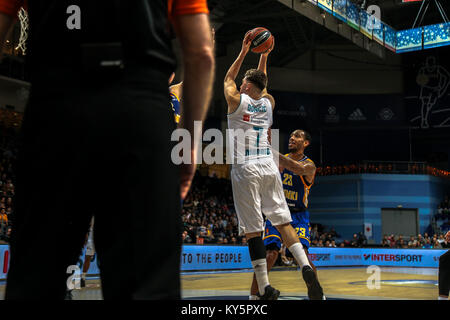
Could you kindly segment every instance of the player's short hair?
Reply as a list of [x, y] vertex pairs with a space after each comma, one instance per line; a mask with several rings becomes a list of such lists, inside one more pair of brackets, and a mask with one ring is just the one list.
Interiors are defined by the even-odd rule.
[[293, 131], [291, 135], [298, 134], [299, 134], [303, 133], [304, 139], [310, 143], [311, 144], [312, 142], [312, 138], [309, 132], [306, 131], [301, 129], [296, 129], [298, 130]]
[[255, 69], [250, 69], [246, 71], [244, 78], [245, 79], [250, 82], [256, 85], [261, 91], [265, 89], [267, 85], [268, 80], [266, 75], [263, 71]]

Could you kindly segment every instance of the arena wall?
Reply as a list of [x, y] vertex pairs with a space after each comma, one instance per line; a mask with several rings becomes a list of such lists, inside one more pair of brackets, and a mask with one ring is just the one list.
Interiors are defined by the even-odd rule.
[[436, 211], [438, 205], [442, 200], [450, 182], [433, 176], [425, 175], [387, 174], [353, 174], [338, 176], [319, 176], [311, 190], [309, 202], [310, 206], [310, 217], [311, 223], [319, 223], [330, 228], [334, 227], [343, 239], [351, 239], [354, 233], [364, 232], [364, 223], [371, 223], [373, 227], [373, 237], [368, 239], [371, 242], [380, 243], [383, 236], [382, 232], [381, 209], [388, 208], [418, 209], [419, 218], [419, 232], [424, 233], [430, 223], [430, 219]]

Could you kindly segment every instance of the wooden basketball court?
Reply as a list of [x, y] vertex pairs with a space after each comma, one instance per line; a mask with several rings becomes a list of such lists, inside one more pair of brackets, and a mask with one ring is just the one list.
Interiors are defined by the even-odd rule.
[[[318, 276], [327, 299], [332, 300], [352, 299], [357, 300], [408, 300], [412, 299], [425, 300], [436, 300], [438, 295], [437, 279], [437, 268], [381, 268], [379, 289], [368, 289], [367, 280], [370, 275], [365, 267], [355, 267], [353, 268], [322, 268], [318, 270]], [[200, 300], [244, 300], [248, 299], [253, 273], [249, 270], [219, 272], [217, 271], [186, 273], [182, 273], [182, 298]], [[301, 272], [294, 267], [279, 267], [269, 273], [269, 278], [272, 285], [281, 291], [280, 300], [290, 300], [307, 299], [306, 287], [301, 277]], [[102, 300], [100, 282], [98, 278], [88, 278], [86, 288], [72, 291], [74, 300]], [[0, 299], [4, 299], [5, 283], [3, 280], [0, 284]]]
[[[437, 279], [437, 269], [433, 268], [381, 268], [379, 289], [368, 289], [367, 282], [370, 275], [365, 267], [359, 268], [323, 268], [318, 270], [318, 275], [325, 294], [328, 299], [368, 299], [373, 300], [396, 299], [405, 300], [409, 299], [430, 300], [436, 300], [438, 295]], [[182, 280], [183, 298], [188, 299], [248, 299], [253, 272], [206, 273], [184, 274]], [[280, 299], [305, 299], [307, 295], [306, 287], [301, 276], [301, 272], [294, 267], [290, 268], [283, 267], [269, 273], [270, 284], [281, 291]]]

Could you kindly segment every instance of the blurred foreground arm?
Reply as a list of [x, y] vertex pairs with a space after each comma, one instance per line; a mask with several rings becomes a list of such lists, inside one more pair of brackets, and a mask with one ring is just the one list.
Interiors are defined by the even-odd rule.
[[212, 95], [212, 86], [214, 77], [215, 65], [215, 60], [213, 50], [213, 44], [208, 14], [201, 13], [201, 14], [182, 15], [174, 17], [174, 27], [180, 42], [183, 55], [184, 76], [183, 83], [183, 107], [181, 117], [181, 128], [187, 129], [191, 135], [191, 164], [183, 164], [181, 170], [181, 196], [183, 200], [188, 193], [195, 171], [195, 159], [196, 151], [193, 147], [197, 148], [201, 146], [194, 146], [194, 121], [202, 121], [205, 119]]

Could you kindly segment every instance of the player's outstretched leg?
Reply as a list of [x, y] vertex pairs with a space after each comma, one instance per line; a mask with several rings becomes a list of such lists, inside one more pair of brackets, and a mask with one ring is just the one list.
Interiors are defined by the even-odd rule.
[[269, 285], [266, 257], [266, 252], [263, 241], [260, 234], [247, 234], [249, 251], [252, 265], [254, 269], [256, 279], [258, 287], [259, 296], [260, 300], [277, 300], [281, 292]]
[[308, 296], [310, 300], [323, 300], [323, 290], [312, 267], [311, 266], [302, 245], [299, 241], [296, 234], [294, 228], [289, 224], [275, 226], [281, 234], [285, 242], [286, 246], [292, 254], [297, 262], [300, 266], [302, 271], [302, 275], [307, 287], [308, 291]]
[[[267, 271], [270, 272], [278, 257], [278, 252], [277, 250], [269, 249], [266, 247], [266, 255]], [[254, 273], [249, 299], [252, 300], [259, 300], [258, 290], [257, 279], [256, 281], [256, 276]]]

